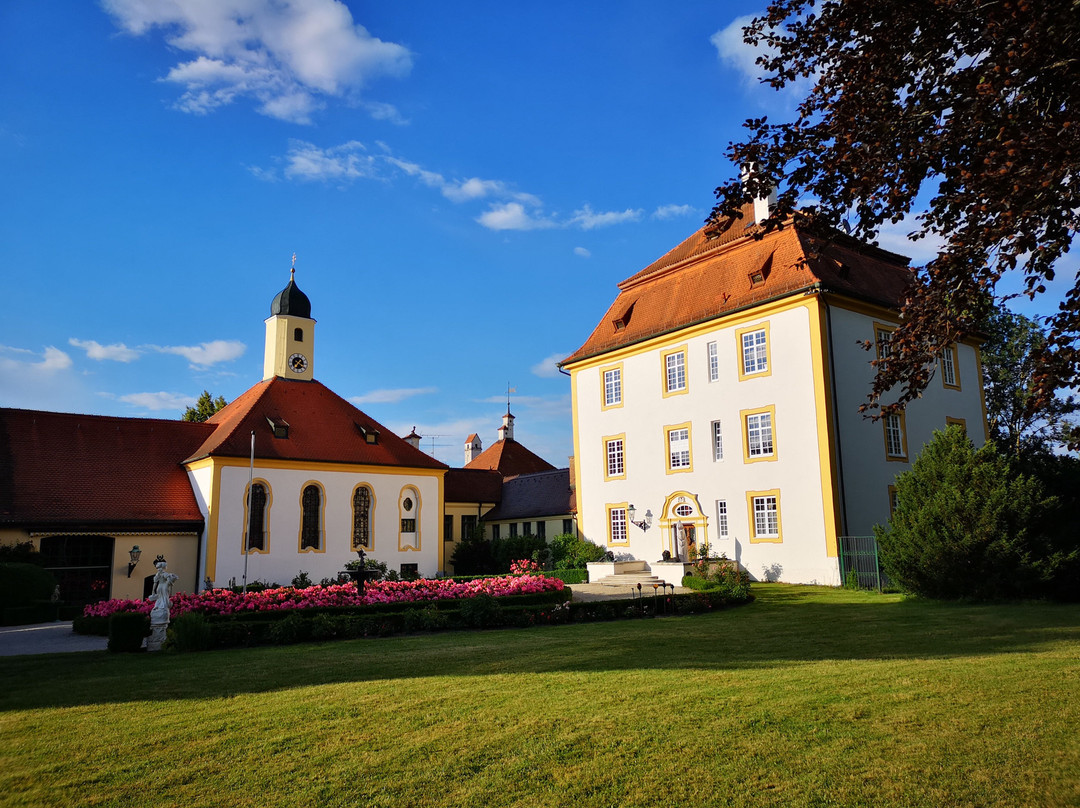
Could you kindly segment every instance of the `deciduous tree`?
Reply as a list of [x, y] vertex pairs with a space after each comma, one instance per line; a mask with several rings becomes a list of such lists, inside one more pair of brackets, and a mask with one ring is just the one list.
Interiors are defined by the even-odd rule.
[[[741, 204], [779, 188], [778, 200], [766, 227], [782, 226], [803, 199], [806, 213], [835, 227], [850, 218], [853, 236], [873, 240], [882, 224], [899, 222], [929, 200], [911, 237], [939, 239], [942, 248], [910, 288], [888, 364], [880, 365], [868, 406], [880, 406], [882, 393], [894, 389], [901, 404], [915, 397], [928, 382], [939, 350], [976, 329], [1004, 272], [1021, 274], [1024, 295], [1040, 294], [1075, 240], [1080, 214], [1080, 4], [1075, 0], [775, 0], [744, 31], [745, 42], [761, 49], [767, 84], [779, 89], [800, 80], [811, 84], [792, 121], [774, 124], [764, 118], [747, 121], [748, 139], [730, 145], [728, 154], [737, 166], [750, 166], [745, 184], [736, 179], [718, 188], [713, 218], [734, 214]], [[1047, 341], [1033, 355], [1033, 393], [1047, 401], [1060, 387], [1076, 387], [1080, 365], [1080, 286], [1075, 284], [1048, 323]]]

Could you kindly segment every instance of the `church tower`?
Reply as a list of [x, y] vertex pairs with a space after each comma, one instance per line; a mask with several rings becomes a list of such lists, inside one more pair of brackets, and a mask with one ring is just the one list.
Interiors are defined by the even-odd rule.
[[292, 267], [289, 284], [274, 299], [271, 306], [271, 316], [265, 321], [266, 327], [264, 358], [264, 381], [276, 376], [288, 379], [311, 381], [313, 377], [314, 332], [315, 320], [311, 318], [311, 307], [309, 299], [295, 284], [295, 267]]

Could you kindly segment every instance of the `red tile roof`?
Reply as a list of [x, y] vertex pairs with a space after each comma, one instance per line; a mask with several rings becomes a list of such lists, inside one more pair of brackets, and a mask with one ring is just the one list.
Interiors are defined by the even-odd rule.
[[524, 474], [555, 470], [554, 466], [541, 458], [523, 445], [513, 439], [504, 439], [496, 442], [466, 465], [465, 469], [493, 469], [498, 471], [504, 478]]
[[[213, 416], [206, 422], [216, 428], [188, 457], [186, 463], [206, 457], [249, 457], [252, 430], [256, 435], [255, 453], [258, 458], [438, 469], [447, 469], [446, 465], [417, 449], [319, 382], [292, 380], [277, 377], [258, 383]], [[270, 420], [288, 423], [288, 437], [275, 437]], [[368, 443], [365, 434], [377, 433], [376, 443]]]
[[[719, 231], [705, 226], [652, 264], [618, 284], [619, 294], [583, 346], [559, 364], [565, 365], [764, 302], [816, 288], [896, 308], [903, 302], [905, 289], [914, 276], [906, 258], [857, 241], [839, 233], [822, 234], [802, 220], [788, 222], [784, 228], [754, 239], [758, 225], [742, 226], [743, 219]], [[763, 273], [765, 282], [752, 285], [751, 274]]]
[[497, 503], [501, 501], [503, 478], [497, 471], [486, 469], [450, 468], [445, 476], [444, 497], [446, 503]]
[[203, 520], [186, 471], [180, 461], [208, 437], [214, 427], [204, 423], [72, 414], [0, 408], [0, 524], [45, 529], [167, 529], [202, 530]]

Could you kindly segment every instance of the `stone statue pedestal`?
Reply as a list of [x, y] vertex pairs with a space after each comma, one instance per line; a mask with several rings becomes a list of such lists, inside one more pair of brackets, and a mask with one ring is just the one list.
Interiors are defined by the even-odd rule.
[[148, 652], [160, 651], [165, 640], [168, 626], [168, 622], [163, 623], [151, 623], [151, 634], [147, 639], [146, 646]]

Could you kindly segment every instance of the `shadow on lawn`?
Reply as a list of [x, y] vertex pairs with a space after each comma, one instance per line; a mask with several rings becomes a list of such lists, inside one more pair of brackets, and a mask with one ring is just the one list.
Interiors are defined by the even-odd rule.
[[0, 660], [0, 711], [140, 701], [217, 698], [326, 684], [449, 676], [478, 676], [684, 669], [734, 671], [827, 660], [897, 660], [957, 658], [1032, 652], [1049, 643], [1080, 642], [1080, 606], [1039, 604], [978, 605], [906, 600], [864, 593], [829, 592], [818, 588], [769, 585], [755, 588], [758, 599], [753, 604], [713, 614], [653, 620], [597, 623], [515, 630], [441, 634], [174, 655], [113, 655], [102, 652], [35, 657], [14, 657]]

